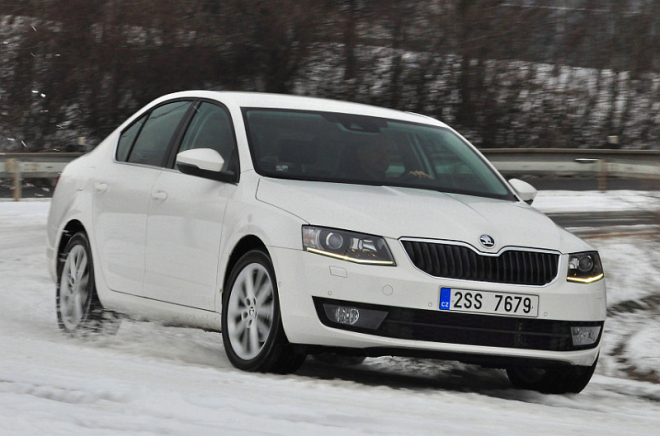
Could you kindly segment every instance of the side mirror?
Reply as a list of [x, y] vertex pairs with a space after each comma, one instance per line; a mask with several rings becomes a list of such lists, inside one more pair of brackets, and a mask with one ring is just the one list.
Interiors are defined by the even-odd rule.
[[237, 176], [234, 172], [226, 171], [222, 171], [225, 162], [221, 155], [216, 150], [205, 148], [187, 150], [177, 154], [176, 161], [176, 165], [182, 173], [199, 177], [231, 183], [237, 183]]
[[521, 200], [531, 205], [536, 196], [538, 192], [533, 186], [528, 183], [518, 179], [510, 179], [508, 182], [518, 195]]

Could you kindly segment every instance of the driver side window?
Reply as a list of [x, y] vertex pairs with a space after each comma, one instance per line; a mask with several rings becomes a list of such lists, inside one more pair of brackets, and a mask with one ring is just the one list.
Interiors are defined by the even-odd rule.
[[223, 171], [227, 171], [238, 172], [238, 157], [236, 143], [230, 116], [225, 109], [219, 106], [205, 102], [203, 102], [195, 110], [195, 114], [185, 134], [178, 152], [181, 152], [193, 149], [208, 148], [215, 150], [222, 156], [225, 162]]
[[[188, 101], [177, 101], [171, 103], [165, 104], [156, 108], [150, 113], [127, 155], [127, 162], [132, 163], [155, 166], [163, 166], [165, 163], [168, 147], [177, 128], [183, 119], [192, 102]], [[137, 130], [136, 126], [142, 122], [141, 120], [124, 133], [127, 139], [131, 139], [134, 130]], [[118, 150], [122, 153], [118, 158], [123, 158], [124, 150], [127, 146], [121, 143]]]

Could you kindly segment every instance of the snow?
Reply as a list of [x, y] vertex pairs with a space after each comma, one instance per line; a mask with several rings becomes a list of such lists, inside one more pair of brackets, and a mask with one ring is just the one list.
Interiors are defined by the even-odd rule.
[[660, 324], [653, 324], [641, 330], [633, 333], [628, 342], [629, 352], [631, 360], [637, 363], [637, 371], [646, 374], [656, 373], [660, 372], [660, 353], [656, 353], [659, 345], [660, 331]]
[[659, 241], [643, 237], [636, 238], [623, 236], [622, 237], [615, 236], [607, 239], [595, 238], [588, 241], [600, 252], [607, 279], [607, 285], [610, 290], [608, 294], [608, 305], [611, 307], [619, 303], [631, 300], [635, 300], [655, 294], [657, 295], [660, 289], [660, 255], [658, 257]]
[[660, 211], [660, 193], [651, 191], [636, 191], [621, 190], [617, 191], [540, 191], [533, 203], [534, 207], [546, 213], [575, 212], [603, 212], [636, 210], [645, 211], [651, 210]]
[[[558, 435], [656, 435], [660, 424], [660, 317], [653, 296], [658, 296], [658, 239], [643, 235], [601, 237], [590, 240], [601, 252], [607, 276], [610, 311], [597, 373], [588, 387], [579, 395], [556, 396], [513, 390], [502, 371], [449, 362], [387, 357], [369, 359], [357, 367], [330, 366], [310, 359], [295, 375], [249, 374], [234, 369], [225, 357], [220, 334], [143, 322], [124, 321], [116, 336], [67, 337], [58, 331], [54, 307], [54, 286], [46, 270], [45, 225], [49, 200], [18, 202], [0, 201], [0, 428], [0, 436], [27, 435], [339, 435]], [[571, 193], [543, 191], [535, 205], [543, 210], [619, 210], [622, 198], [641, 207], [655, 208], [647, 193]]]

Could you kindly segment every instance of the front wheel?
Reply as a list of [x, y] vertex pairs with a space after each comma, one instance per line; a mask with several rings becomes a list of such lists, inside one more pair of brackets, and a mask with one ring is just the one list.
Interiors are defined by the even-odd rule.
[[223, 294], [222, 331], [223, 342], [228, 357], [232, 365], [242, 370], [254, 372], [263, 372], [286, 373], [295, 371], [305, 361], [305, 356], [295, 352], [287, 340], [282, 324], [275, 274], [269, 256], [262, 251], [254, 250], [242, 256], [232, 271]]
[[578, 393], [582, 391], [588, 384], [595, 370], [598, 358], [591, 366], [570, 366], [547, 368], [519, 367], [512, 367], [507, 369], [507, 374], [512, 384], [517, 388], [538, 391], [542, 393], [555, 394]]

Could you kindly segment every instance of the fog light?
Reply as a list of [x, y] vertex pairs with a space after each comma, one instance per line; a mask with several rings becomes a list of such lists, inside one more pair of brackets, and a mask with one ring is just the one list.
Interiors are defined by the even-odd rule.
[[360, 314], [358, 309], [354, 308], [342, 307], [338, 307], [334, 312], [334, 321], [338, 323], [350, 325], [354, 325], [359, 319]]
[[597, 326], [582, 326], [578, 327], [571, 327], [572, 341], [574, 346], [582, 346], [594, 344], [598, 339], [600, 332], [601, 327]]
[[383, 321], [387, 317], [387, 312], [373, 309], [358, 308], [351, 306], [347, 306], [335, 304], [324, 303], [323, 308], [326, 316], [330, 322], [358, 328], [378, 329]]

